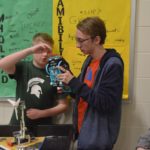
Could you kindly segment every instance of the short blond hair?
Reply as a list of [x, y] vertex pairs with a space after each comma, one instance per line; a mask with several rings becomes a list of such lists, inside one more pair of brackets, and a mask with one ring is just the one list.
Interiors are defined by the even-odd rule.
[[54, 41], [52, 37], [47, 33], [38, 33], [34, 35], [32, 40], [33, 42], [37, 40], [40, 40], [38, 41], [42, 40], [48, 43], [53, 47], [54, 45]]

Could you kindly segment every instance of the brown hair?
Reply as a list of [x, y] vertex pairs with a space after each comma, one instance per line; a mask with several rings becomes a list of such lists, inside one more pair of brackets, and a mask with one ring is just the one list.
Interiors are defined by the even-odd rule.
[[98, 17], [88, 17], [80, 21], [79, 22], [76, 27], [82, 32], [91, 36], [91, 38], [93, 38], [97, 36], [100, 36], [101, 40], [100, 44], [104, 44], [105, 43], [106, 35], [106, 29], [104, 21]]
[[47, 33], [38, 33], [34, 35], [32, 39], [33, 41], [38, 40], [40, 41], [41, 39], [46, 42], [50, 44], [52, 47], [54, 45], [54, 41], [52, 37]]

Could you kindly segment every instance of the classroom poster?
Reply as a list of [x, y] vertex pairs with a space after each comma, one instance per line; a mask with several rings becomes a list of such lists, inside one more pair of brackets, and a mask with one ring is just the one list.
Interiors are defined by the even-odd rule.
[[107, 30], [107, 36], [105, 46], [107, 48], [115, 48], [121, 55], [124, 61], [125, 70], [124, 77], [124, 84], [123, 99], [127, 100], [128, 98], [128, 91], [129, 69], [129, 64], [130, 42], [130, 16], [131, 18], [130, 11], [131, 7], [130, 0], [112, 0], [114, 1], [106, 0], [91, 0], [93, 1], [87, 0], [71, 0], [73, 1], [65, 0], [59, 0], [55, 1], [52, 2], [54, 2], [53, 7], [53, 13], [54, 11], [53, 18], [53, 36], [55, 40], [56, 42], [57, 40], [57, 48], [62, 54], [70, 63], [71, 69], [75, 75], [78, 75], [80, 71], [82, 64], [86, 57], [81, 53], [79, 49], [76, 48], [75, 37], [76, 24], [77, 24], [79, 20], [88, 16], [99, 16], [105, 21]]
[[[27, 0], [23, 1], [17, 0], [9, 0], [9, 5], [7, 0], [1, 0], [0, 5], [0, 58], [2, 58], [9, 54], [27, 47], [31, 45], [32, 38], [35, 33], [40, 32], [47, 32], [52, 35], [55, 41], [55, 52], [61, 54], [69, 62], [71, 69], [76, 76], [79, 74], [82, 64], [86, 57], [80, 50], [76, 48], [75, 35], [76, 25], [79, 20], [88, 16], [99, 16], [105, 21], [107, 29], [107, 36], [105, 46], [107, 48], [115, 48], [121, 55], [124, 61], [125, 67], [124, 80], [124, 84], [123, 99], [128, 99], [129, 70], [130, 40], [130, 34], [131, 4], [130, 0], [112, 0], [114, 1], [106, 0], [69, 0], [31, 0], [33, 1]], [[1, 70], [0, 71], [0, 97], [15, 97], [15, 82], [9, 79], [8, 75]]]

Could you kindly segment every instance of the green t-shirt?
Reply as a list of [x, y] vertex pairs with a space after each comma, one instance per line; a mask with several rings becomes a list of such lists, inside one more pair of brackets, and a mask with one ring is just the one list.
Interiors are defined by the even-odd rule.
[[[25, 111], [30, 108], [45, 109], [53, 107], [56, 105], [56, 100], [66, 97], [66, 95], [62, 93], [63, 94], [58, 94], [57, 92], [57, 88], [50, 85], [50, 79], [45, 70], [46, 69], [40, 69], [34, 66], [32, 62], [19, 62], [16, 66], [16, 70], [15, 74], [11, 75], [9, 75], [11, 79], [12, 78], [15, 79], [17, 83], [16, 92], [16, 99], [19, 99], [25, 102]], [[48, 125], [52, 123], [52, 118], [50, 117], [33, 120], [30, 119], [25, 116], [25, 123], [27, 126], [34, 125]], [[11, 124], [18, 124], [19, 122], [16, 118], [15, 114], [14, 112], [10, 123]]]

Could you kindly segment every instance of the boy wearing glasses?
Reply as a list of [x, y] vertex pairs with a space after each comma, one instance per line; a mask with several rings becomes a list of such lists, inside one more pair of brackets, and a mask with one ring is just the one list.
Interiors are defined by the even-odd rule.
[[57, 76], [64, 83], [69, 85], [75, 97], [74, 116], [74, 124], [76, 129], [76, 133], [78, 141], [77, 150], [112, 150], [118, 136], [120, 126], [121, 114], [121, 106], [123, 87], [123, 79], [124, 65], [122, 60], [119, 54], [113, 49], [105, 49], [103, 45], [104, 45], [106, 36], [106, 28], [103, 20], [98, 17], [87, 17], [79, 22], [76, 27], [77, 27], [76, 34], [76, 45], [82, 52], [88, 56], [83, 65], [79, 77], [75, 77], [71, 72], [61, 67], [60, 68], [64, 73]]

